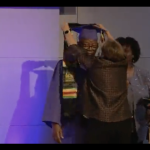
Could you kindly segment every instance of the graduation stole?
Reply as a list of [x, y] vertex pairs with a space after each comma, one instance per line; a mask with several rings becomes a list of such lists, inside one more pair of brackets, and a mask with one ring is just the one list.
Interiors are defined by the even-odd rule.
[[74, 73], [75, 72], [71, 71], [70, 70], [69, 68], [70, 68], [76, 67], [75, 66], [75, 64], [69, 64], [69, 67], [68, 66], [64, 60], [63, 63], [63, 91], [62, 93], [63, 99], [73, 99], [77, 98], [77, 84], [74, 77]]

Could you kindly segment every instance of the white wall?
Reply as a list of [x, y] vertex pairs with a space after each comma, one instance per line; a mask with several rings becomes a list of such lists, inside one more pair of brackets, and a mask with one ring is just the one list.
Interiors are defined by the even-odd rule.
[[142, 53], [141, 58], [137, 64], [142, 67], [147, 68], [150, 72], [149, 62], [150, 64], [150, 41], [149, 43], [150, 36], [149, 32], [150, 22], [149, 18], [150, 12], [150, 7], [78, 7], [78, 20], [76, 20], [80, 23], [102, 23], [112, 34], [115, 38], [121, 36], [125, 36], [123, 37], [129, 36], [133, 37], [138, 40], [139, 44], [140, 44]]
[[41, 122], [47, 89], [56, 63], [60, 56], [59, 53], [59, 9], [40, 9], [36, 8], [32, 9], [31, 8], [27, 9], [25, 8], [21, 9], [17, 8], [0, 8], [0, 76], [0, 133], [0, 143], [30, 143], [51, 142], [51, 136], [50, 129]]

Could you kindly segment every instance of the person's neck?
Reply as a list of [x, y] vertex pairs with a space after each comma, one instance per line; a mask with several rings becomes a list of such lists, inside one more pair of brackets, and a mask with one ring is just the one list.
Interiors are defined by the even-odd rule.
[[132, 69], [134, 67], [133, 63], [128, 63], [128, 70]]

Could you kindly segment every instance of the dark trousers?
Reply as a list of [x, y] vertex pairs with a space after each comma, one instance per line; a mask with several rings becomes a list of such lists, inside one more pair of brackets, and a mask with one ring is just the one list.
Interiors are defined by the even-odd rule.
[[138, 143], [138, 137], [136, 131], [135, 131], [131, 133], [131, 144], [142, 144], [142, 142]]
[[138, 136], [136, 131], [134, 131], [133, 133], [132, 131], [131, 138], [131, 144], [143, 144], [143, 141], [138, 141]]
[[89, 119], [88, 124], [88, 126], [86, 134], [86, 139], [85, 143], [88, 144], [130, 144], [131, 142], [131, 130], [132, 126], [131, 123], [131, 119], [128, 119], [124, 121], [108, 123], [107, 122], [103, 122], [93, 119]]
[[131, 140], [131, 144], [143, 144], [143, 141], [138, 141], [138, 135], [136, 129], [135, 121], [134, 117], [131, 119], [132, 123], [132, 127]]

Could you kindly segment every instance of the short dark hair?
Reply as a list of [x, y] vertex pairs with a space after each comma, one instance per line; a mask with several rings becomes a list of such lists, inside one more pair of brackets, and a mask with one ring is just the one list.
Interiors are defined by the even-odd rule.
[[124, 37], [119, 37], [117, 38], [116, 39], [117, 43], [118, 42], [123, 46], [127, 43], [124, 41], [126, 41]]
[[141, 53], [140, 45], [139, 45], [138, 41], [131, 37], [126, 37], [125, 39], [126, 45], [131, 47], [131, 50], [134, 57], [133, 59], [134, 63], [138, 61], [140, 57]]

